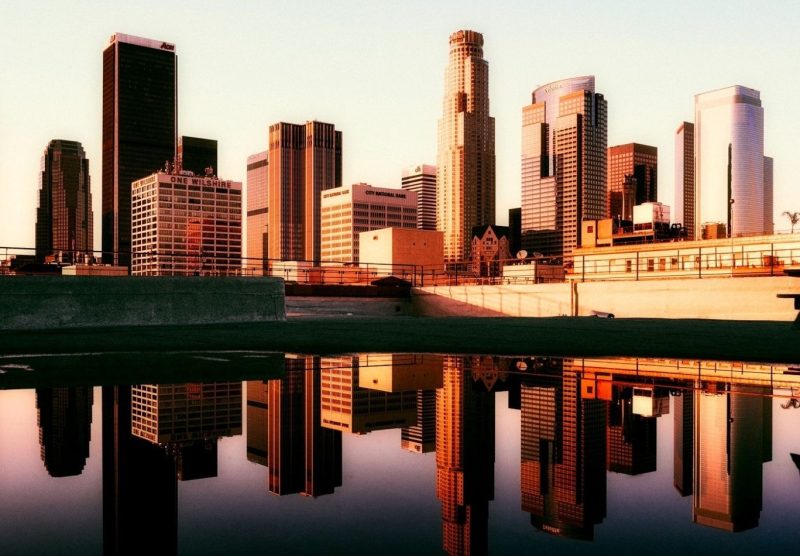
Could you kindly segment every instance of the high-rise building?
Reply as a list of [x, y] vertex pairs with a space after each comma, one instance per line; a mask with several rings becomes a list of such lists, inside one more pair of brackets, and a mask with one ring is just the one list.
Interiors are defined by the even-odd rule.
[[444, 231], [444, 256], [447, 263], [464, 261], [468, 258], [472, 227], [495, 223], [495, 123], [489, 112], [488, 78], [488, 62], [483, 59], [483, 35], [475, 31], [461, 30], [450, 35], [449, 63], [446, 70], [442, 117], [438, 124], [438, 148], [436, 194], [437, 230]]
[[674, 222], [681, 224], [686, 232], [686, 239], [693, 240], [697, 238], [696, 233], [695, 203], [696, 199], [695, 174], [694, 123], [683, 122], [676, 131], [675, 140], [674, 199]]
[[163, 167], [166, 161], [173, 161], [176, 155], [177, 105], [177, 60], [174, 44], [117, 33], [111, 37], [103, 55], [102, 194], [102, 240], [103, 262], [131, 266], [131, 184]]
[[725, 223], [728, 236], [753, 235], [763, 234], [771, 230], [771, 217], [765, 221], [765, 205], [772, 196], [771, 188], [764, 180], [764, 114], [759, 91], [738, 85], [695, 95], [695, 127], [696, 207], [695, 237], [700, 237], [699, 231], [701, 226], [707, 223]]
[[417, 417], [416, 424], [408, 427], [404, 427], [401, 431], [401, 448], [408, 451], [418, 453], [428, 453], [435, 450], [436, 432], [436, 390], [417, 390]]
[[268, 251], [268, 151], [250, 155], [247, 159], [247, 209], [246, 216], [247, 220], [246, 269], [248, 273], [261, 274], [265, 270]]
[[300, 125], [280, 122], [269, 126], [268, 196], [270, 209], [268, 213], [268, 255], [269, 259], [319, 261], [321, 256], [320, 212], [320, 199], [322, 191], [342, 186], [342, 134], [331, 124], [313, 121]]
[[132, 208], [133, 252], [132, 275], [233, 275], [241, 272], [241, 183], [213, 178], [186, 176], [158, 172], [132, 183]]
[[769, 234], [774, 233], [773, 211], [774, 209], [773, 174], [774, 158], [764, 156], [764, 233]]
[[259, 380], [246, 381], [246, 404], [247, 444], [246, 448], [247, 460], [263, 466], [267, 466], [268, 442], [268, 421], [269, 417], [268, 396], [268, 382]]
[[63, 140], [51, 140], [48, 145], [41, 159], [40, 185], [36, 227], [36, 257], [41, 260], [47, 256], [60, 253], [63, 261], [78, 262], [80, 254], [91, 254], [93, 247], [93, 218], [90, 187], [89, 162], [80, 142]]
[[608, 159], [607, 163], [609, 212], [610, 217], [623, 221], [631, 222], [633, 218], [633, 207], [644, 203], [657, 201], [657, 164], [658, 152], [656, 147], [635, 143], [608, 147]]
[[681, 390], [681, 395], [674, 397], [673, 428], [673, 482], [674, 486], [681, 496], [691, 495], [693, 491], [693, 459], [694, 437], [694, 406], [695, 386], [694, 382], [687, 381], [685, 389]]
[[332, 262], [359, 263], [359, 233], [386, 228], [417, 228], [417, 194], [412, 191], [376, 187], [363, 183], [353, 185], [334, 188], [322, 192], [321, 205], [321, 260], [323, 264]]
[[523, 249], [548, 255], [570, 255], [581, 242], [580, 234], [582, 220], [604, 219], [607, 215], [606, 151], [607, 145], [607, 106], [603, 95], [596, 93], [594, 76], [583, 76], [559, 81], [537, 88], [532, 95], [532, 104], [523, 108], [522, 139], [522, 185], [521, 228]]
[[630, 475], [636, 475], [655, 471], [657, 462], [657, 429], [655, 416], [646, 417], [633, 412], [632, 387], [623, 387], [614, 385], [614, 398], [608, 407], [608, 418], [606, 435], [607, 449], [607, 459], [606, 464], [608, 471]]
[[218, 162], [217, 149], [218, 143], [216, 140], [185, 136], [178, 137], [177, 156], [177, 165], [179, 170], [192, 172], [195, 176], [212, 176], [217, 174], [218, 170]]
[[521, 207], [517, 207], [509, 209], [508, 214], [509, 250], [514, 257], [521, 250]]
[[436, 230], [436, 183], [437, 167], [433, 165], [420, 164], [403, 170], [401, 185], [402, 189], [415, 192], [417, 195], [417, 228], [428, 230]]

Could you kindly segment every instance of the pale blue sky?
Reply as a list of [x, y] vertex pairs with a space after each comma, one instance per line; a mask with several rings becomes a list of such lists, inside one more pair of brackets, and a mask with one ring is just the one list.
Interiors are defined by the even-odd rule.
[[23, 2], [0, 1], [0, 245], [33, 246], [40, 156], [50, 138], [82, 141], [90, 160], [95, 216], [95, 249], [100, 246], [101, 156], [101, 54], [111, 33], [120, 32], [176, 43], [179, 60], [179, 133], [219, 140], [219, 175], [244, 182], [246, 156], [266, 149], [268, 124], [278, 121], [303, 122], [311, 118], [334, 123], [343, 132], [344, 183], [364, 181], [377, 186], [399, 187], [401, 168], [421, 162], [436, 163], [436, 120], [440, 117], [449, 33], [465, 27], [484, 33], [484, 54], [490, 65], [490, 109], [496, 120], [497, 223], [507, 223], [507, 209], [520, 204], [520, 113], [536, 86], [567, 77], [594, 73], [598, 92], [605, 94], [609, 111], [609, 145], [636, 141], [659, 147], [659, 200], [673, 206], [673, 133], [682, 120], [692, 120], [694, 94], [739, 83], [760, 90], [765, 111], [765, 154], [775, 157], [775, 228], [789, 229], [783, 210], [800, 211], [800, 161], [797, 144], [800, 80], [800, 1], [550, 1], [442, 2], [418, 1], [257, 2], [253, 1]]

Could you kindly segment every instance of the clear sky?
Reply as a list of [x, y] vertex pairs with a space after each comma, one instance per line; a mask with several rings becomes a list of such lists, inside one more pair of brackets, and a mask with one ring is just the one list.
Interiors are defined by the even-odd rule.
[[484, 33], [484, 55], [490, 64], [490, 109], [496, 120], [497, 223], [506, 224], [508, 208], [519, 206], [521, 110], [537, 86], [567, 77], [595, 74], [597, 91], [608, 99], [610, 145], [639, 141], [659, 148], [659, 200], [673, 206], [674, 133], [681, 121], [693, 119], [694, 94], [735, 84], [760, 90], [765, 113], [765, 154], [775, 158], [775, 229], [789, 230], [783, 210], [800, 211], [800, 158], [798, 147], [800, 72], [800, 3], [796, 0], [743, 1], [737, 0], [498, 1], [378, 1], [294, 2], [205, 0], [180, 2], [166, 0], [49, 2], [0, 0], [0, 245], [33, 246], [40, 157], [49, 140], [57, 138], [81, 141], [90, 159], [95, 225], [95, 249], [100, 248], [101, 156], [101, 54], [114, 31], [175, 43], [179, 62], [179, 134], [219, 140], [219, 176], [245, 182], [246, 156], [267, 149], [267, 127], [278, 120], [299, 123], [312, 119], [334, 123], [343, 132], [344, 184], [364, 181], [377, 186], [399, 187], [403, 167], [436, 161], [436, 125], [441, 112], [449, 33], [467, 27]]

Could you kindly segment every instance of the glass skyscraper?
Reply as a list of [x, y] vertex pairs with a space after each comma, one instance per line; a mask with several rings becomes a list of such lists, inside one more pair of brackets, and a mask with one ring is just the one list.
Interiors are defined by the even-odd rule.
[[130, 266], [131, 254], [131, 184], [163, 167], [168, 160], [171, 164], [176, 158], [177, 102], [177, 60], [174, 44], [117, 33], [111, 37], [103, 55], [102, 193], [102, 238], [103, 262]]
[[[768, 234], [772, 231], [771, 212], [772, 184], [765, 181], [765, 166], [764, 147], [764, 114], [759, 91], [738, 85], [695, 95], [695, 127], [696, 237], [701, 237], [702, 225], [712, 223], [723, 223], [729, 236]], [[770, 215], [766, 217], [768, 207]]]
[[523, 249], [548, 255], [569, 255], [580, 243], [581, 222], [585, 219], [601, 219], [607, 216], [608, 204], [606, 179], [607, 107], [603, 95], [595, 93], [593, 75], [562, 80], [537, 88], [532, 94], [532, 104], [523, 108], [521, 178], [522, 186], [521, 227]]

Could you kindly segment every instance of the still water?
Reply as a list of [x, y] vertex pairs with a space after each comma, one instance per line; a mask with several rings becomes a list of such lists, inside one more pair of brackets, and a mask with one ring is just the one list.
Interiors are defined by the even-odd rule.
[[185, 354], [169, 364], [192, 381], [135, 385], [126, 369], [145, 356], [80, 356], [26, 360], [0, 358], [0, 535], [2, 554], [592, 554], [694, 553], [715, 554], [794, 553], [800, 545], [800, 374], [797, 366], [704, 361], [368, 354], [340, 357], [238, 353]]

